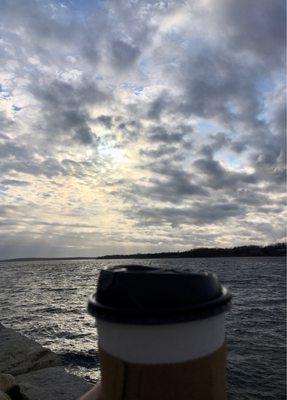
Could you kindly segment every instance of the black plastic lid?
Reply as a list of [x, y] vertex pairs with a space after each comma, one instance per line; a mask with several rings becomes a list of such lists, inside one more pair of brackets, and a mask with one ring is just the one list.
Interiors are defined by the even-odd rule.
[[88, 312], [95, 317], [107, 321], [134, 324], [162, 324], [189, 321], [206, 318], [226, 311], [230, 306], [231, 294], [226, 288], [222, 287], [215, 274], [199, 273], [192, 273], [188, 271], [166, 270], [135, 265], [123, 265], [101, 271], [98, 282], [97, 291], [88, 301]]

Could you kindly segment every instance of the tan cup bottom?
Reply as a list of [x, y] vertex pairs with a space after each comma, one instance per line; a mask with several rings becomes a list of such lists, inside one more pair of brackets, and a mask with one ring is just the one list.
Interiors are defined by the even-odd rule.
[[226, 348], [224, 344], [212, 354], [202, 358], [186, 362], [181, 363], [154, 365], [136, 364], [123, 361], [110, 355], [100, 348], [101, 373], [104, 395], [104, 400], [226, 400]]

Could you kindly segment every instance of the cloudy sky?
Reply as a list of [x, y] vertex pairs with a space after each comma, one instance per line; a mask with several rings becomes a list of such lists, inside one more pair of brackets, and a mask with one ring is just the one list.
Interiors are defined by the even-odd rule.
[[265, 244], [284, 240], [285, 152], [284, 70], [285, 0], [62, 0], [0, 0], [0, 258], [34, 256], [76, 256], [153, 251], [182, 250], [202, 246], [231, 246], [245, 244]]

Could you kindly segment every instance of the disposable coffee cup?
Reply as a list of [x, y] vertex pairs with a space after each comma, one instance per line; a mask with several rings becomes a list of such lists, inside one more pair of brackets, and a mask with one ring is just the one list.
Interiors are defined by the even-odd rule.
[[102, 386], [105, 400], [226, 400], [226, 355], [224, 321], [224, 314], [230, 306], [231, 296], [228, 290], [222, 286], [214, 274], [194, 273], [188, 271], [166, 270], [133, 265], [101, 270], [96, 293], [88, 301], [88, 312], [97, 319]]

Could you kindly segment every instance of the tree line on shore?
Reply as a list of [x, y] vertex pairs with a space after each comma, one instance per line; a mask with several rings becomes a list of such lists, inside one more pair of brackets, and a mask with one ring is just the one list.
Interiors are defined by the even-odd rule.
[[180, 252], [171, 252], [149, 253], [140, 253], [128, 255], [108, 255], [100, 257], [97, 257], [97, 259], [125, 259], [134, 258], [138, 259], [151, 258], [189, 258], [212, 257], [243, 257], [276, 256], [286, 256], [286, 243], [277, 243], [266, 246], [248, 245], [230, 248], [198, 248]]
[[0, 262], [27, 261], [64, 260], [72, 260], [115, 259], [136, 259], [159, 258], [194, 258], [217, 257], [261, 257], [286, 256], [286, 243], [277, 243], [266, 246], [248, 245], [230, 248], [198, 248], [185, 251], [152, 253], [141, 253], [126, 255], [108, 255], [97, 257], [60, 257], [46, 258], [40, 257], [4, 259], [0, 260]]

